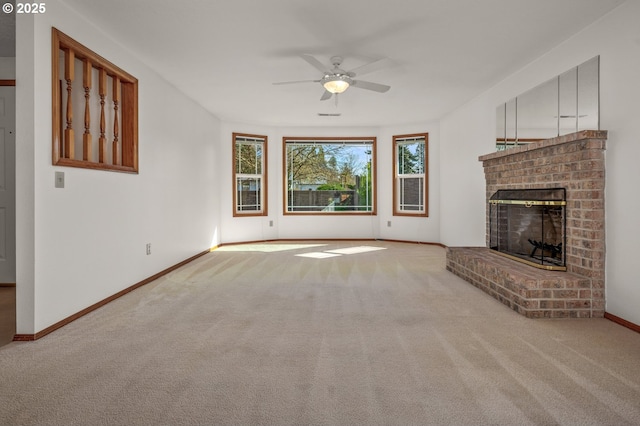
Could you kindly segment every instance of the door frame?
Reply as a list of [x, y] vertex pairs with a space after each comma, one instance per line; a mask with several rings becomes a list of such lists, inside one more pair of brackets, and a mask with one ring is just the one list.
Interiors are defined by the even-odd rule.
[[[14, 79], [0, 79], [0, 87], [15, 87], [16, 85], [16, 80]], [[8, 282], [10, 283], [0, 283], [0, 286], [5, 287], [15, 287], [17, 283], [13, 282], [14, 283]], [[14, 253], [16, 248], [14, 244], [13, 251], [14, 249]], [[15, 164], [15, 157], [14, 159], [13, 158]], [[13, 107], [14, 107], [15, 110], [15, 104]]]

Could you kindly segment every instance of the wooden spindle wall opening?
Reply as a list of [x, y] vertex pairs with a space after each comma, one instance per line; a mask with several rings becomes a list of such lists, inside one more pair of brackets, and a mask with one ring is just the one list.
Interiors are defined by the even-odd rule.
[[[52, 32], [53, 145], [53, 164], [57, 165], [134, 173], [138, 173], [138, 138], [137, 79], [89, 49], [54, 28]], [[83, 117], [83, 124], [74, 123], [74, 117]], [[76, 78], [76, 71], [81, 72], [82, 78]]]
[[105, 163], [107, 156], [107, 144], [105, 134], [106, 129], [105, 108], [105, 102], [107, 87], [107, 75], [105, 69], [99, 69], [99, 85], [100, 107], [100, 126], [99, 149], [99, 163]]
[[120, 131], [118, 115], [119, 110], [120, 94], [120, 81], [118, 77], [114, 77], [112, 82], [113, 94], [114, 123], [113, 127], [112, 160], [113, 164], [119, 164], [121, 158], [120, 154], [119, 139], [119, 135]]
[[64, 134], [64, 145], [65, 149], [64, 156], [67, 158], [74, 158], [74, 150], [75, 146], [74, 141], [73, 121], [72, 92], [72, 85], [74, 78], [74, 68], [75, 70], [74, 52], [68, 49], [64, 51], [65, 55], [64, 66], [64, 78], [66, 82], [67, 99], [66, 102], [66, 126]]
[[85, 59], [83, 63], [83, 82], [85, 94], [85, 113], [84, 117], [85, 131], [83, 135], [83, 161], [91, 161], [92, 157], [92, 137], [90, 127], [91, 123], [90, 106], [89, 100], [90, 102], [92, 83], [92, 73], [93, 69], [91, 63], [88, 59]]

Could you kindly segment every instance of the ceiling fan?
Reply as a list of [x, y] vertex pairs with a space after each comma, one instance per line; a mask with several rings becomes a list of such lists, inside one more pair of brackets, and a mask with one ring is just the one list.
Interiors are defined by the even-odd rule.
[[328, 100], [334, 95], [341, 94], [350, 87], [354, 87], [373, 91], [381, 93], [387, 92], [391, 86], [355, 79], [356, 74], [363, 74], [375, 70], [383, 60], [378, 60], [349, 71], [346, 71], [340, 68], [343, 58], [339, 56], [333, 56], [330, 60], [334, 68], [325, 67], [321, 62], [311, 55], [300, 55], [304, 60], [318, 70], [323, 73], [322, 79], [297, 81], [277, 82], [272, 84], [277, 85], [304, 83], [320, 83], [325, 90], [320, 100]]

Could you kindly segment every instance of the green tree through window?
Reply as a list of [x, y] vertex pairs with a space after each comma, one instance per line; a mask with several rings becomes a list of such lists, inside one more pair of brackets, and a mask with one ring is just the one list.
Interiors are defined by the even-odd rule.
[[394, 136], [393, 140], [394, 148], [394, 215], [419, 216], [427, 216], [428, 188], [427, 172], [428, 156], [427, 146], [428, 133], [410, 135]]
[[234, 183], [233, 193], [234, 197], [234, 216], [250, 216], [267, 215], [266, 196], [266, 142], [267, 136], [249, 135], [233, 133]]
[[284, 138], [284, 147], [286, 171], [286, 204], [285, 213], [310, 213], [329, 214], [333, 213], [358, 214], [374, 214], [374, 178], [375, 138], [316, 139], [302, 138]]

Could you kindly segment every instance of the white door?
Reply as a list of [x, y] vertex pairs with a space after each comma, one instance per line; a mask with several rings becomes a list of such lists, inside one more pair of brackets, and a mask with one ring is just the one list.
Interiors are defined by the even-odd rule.
[[0, 86], [0, 283], [16, 283], [16, 262], [15, 253], [16, 249], [15, 224], [15, 86]]

